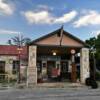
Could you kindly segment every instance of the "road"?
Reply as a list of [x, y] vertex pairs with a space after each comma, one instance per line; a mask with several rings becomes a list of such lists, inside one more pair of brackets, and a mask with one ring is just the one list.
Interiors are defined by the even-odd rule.
[[59, 88], [36, 88], [32, 89], [12, 89], [4, 90], [0, 90], [0, 100], [100, 100], [100, 89], [93, 89], [85, 88], [79, 89], [75, 89]]

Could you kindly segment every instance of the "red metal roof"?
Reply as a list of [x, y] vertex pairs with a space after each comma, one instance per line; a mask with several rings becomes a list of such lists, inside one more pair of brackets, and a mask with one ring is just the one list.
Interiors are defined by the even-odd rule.
[[[0, 45], [0, 55], [8, 55], [15, 56], [13, 55], [18, 56], [19, 55], [18, 46], [10, 45]], [[27, 57], [28, 53], [27, 52], [27, 46], [22, 46], [21, 48], [23, 49], [20, 51], [20, 55], [23, 59]]]

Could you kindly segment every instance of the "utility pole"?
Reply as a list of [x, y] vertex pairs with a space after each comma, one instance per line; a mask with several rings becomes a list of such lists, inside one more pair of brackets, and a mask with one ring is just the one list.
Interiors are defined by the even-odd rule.
[[76, 78], [77, 80], [76, 76], [77, 78], [76, 70], [75, 57], [75, 52], [77, 52], [73, 49], [71, 50], [72, 60], [72, 67], [71, 76], [71, 80], [72, 82], [76, 82]]
[[94, 44], [92, 48], [91, 49], [92, 53], [91, 51], [92, 55], [93, 63], [93, 68], [92, 73], [93, 71], [92, 76], [94, 77], [91, 77], [95, 80], [96, 67], [96, 62], [95, 55], [96, 51], [95, 44], [95, 38], [94, 40]]
[[18, 72], [18, 82], [19, 84], [21, 80], [20, 69], [21, 65], [20, 67], [21, 63], [21, 59], [20, 54], [21, 56], [21, 52], [23, 49], [21, 47], [22, 43], [21, 45], [21, 34], [19, 32], [19, 41], [17, 51], [18, 49], [18, 57], [19, 61]]

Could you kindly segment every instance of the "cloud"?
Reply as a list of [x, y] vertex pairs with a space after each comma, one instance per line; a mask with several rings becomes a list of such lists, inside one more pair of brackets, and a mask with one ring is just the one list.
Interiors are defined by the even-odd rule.
[[12, 34], [17, 34], [21, 33], [21, 32], [10, 30], [0, 29], [0, 34], [9, 34], [14, 35]]
[[74, 18], [76, 17], [77, 13], [76, 11], [72, 11], [68, 13], [66, 13], [62, 16], [60, 17], [56, 17], [48, 11], [47, 10], [44, 10], [40, 11], [31, 11], [23, 12], [23, 14], [29, 23], [34, 24], [52, 24], [61, 23], [65, 23], [69, 22]]
[[55, 19], [55, 23], [65, 23], [70, 21], [74, 18], [76, 17], [77, 13], [76, 11], [70, 11], [72, 12], [68, 13], [65, 14], [61, 17]]
[[24, 14], [29, 23], [33, 24], [31, 23], [40, 24], [48, 24], [53, 23], [51, 22], [55, 19], [51, 16], [53, 15], [50, 15], [48, 11], [43, 11], [37, 12], [27, 11], [29, 12], [25, 12]]
[[96, 37], [100, 34], [100, 30], [96, 30], [98, 31], [94, 31], [90, 34]]
[[13, 14], [14, 9], [11, 3], [5, 2], [5, 0], [0, 0], [0, 13], [7, 15], [9, 15]]
[[100, 13], [99, 13], [96, 11], [89, 11], [88, 13], [81, 17], [76, 21], [72, 24], [74, 24], [74, 27], [78, 27], [92, 25], [100, 25]]

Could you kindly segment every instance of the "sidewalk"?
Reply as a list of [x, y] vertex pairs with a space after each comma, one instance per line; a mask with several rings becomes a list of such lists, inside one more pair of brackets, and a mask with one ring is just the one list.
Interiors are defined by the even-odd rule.
[[59, 82], [55, 83], [45, 83], [37, 84], [36, 87], [41, 88], [80, 88], [87, 87], [83, 84], [77, 83], [63, 82]]
[[[13, 88], [17, 89], [21, 89], [32, 88], [61, 88], [72, 89], [76, 89], [89, 88], [89, 87], [84, 84], [78, 83], [64, 82], [55, 82], [57, 83], [53, 82], [55, 83], [40, 83], [36, 85], [29, 87], [31, 86], [27, 87], [26, 83], [17, 84], [13, 86], [9, 86], [9, 85], [4, 87], [0, 86], [0, 90], [2, 90], [5, 89], [3, 90]], [[99, 87], [100, 86], [100, 82], [98, 82]]]

